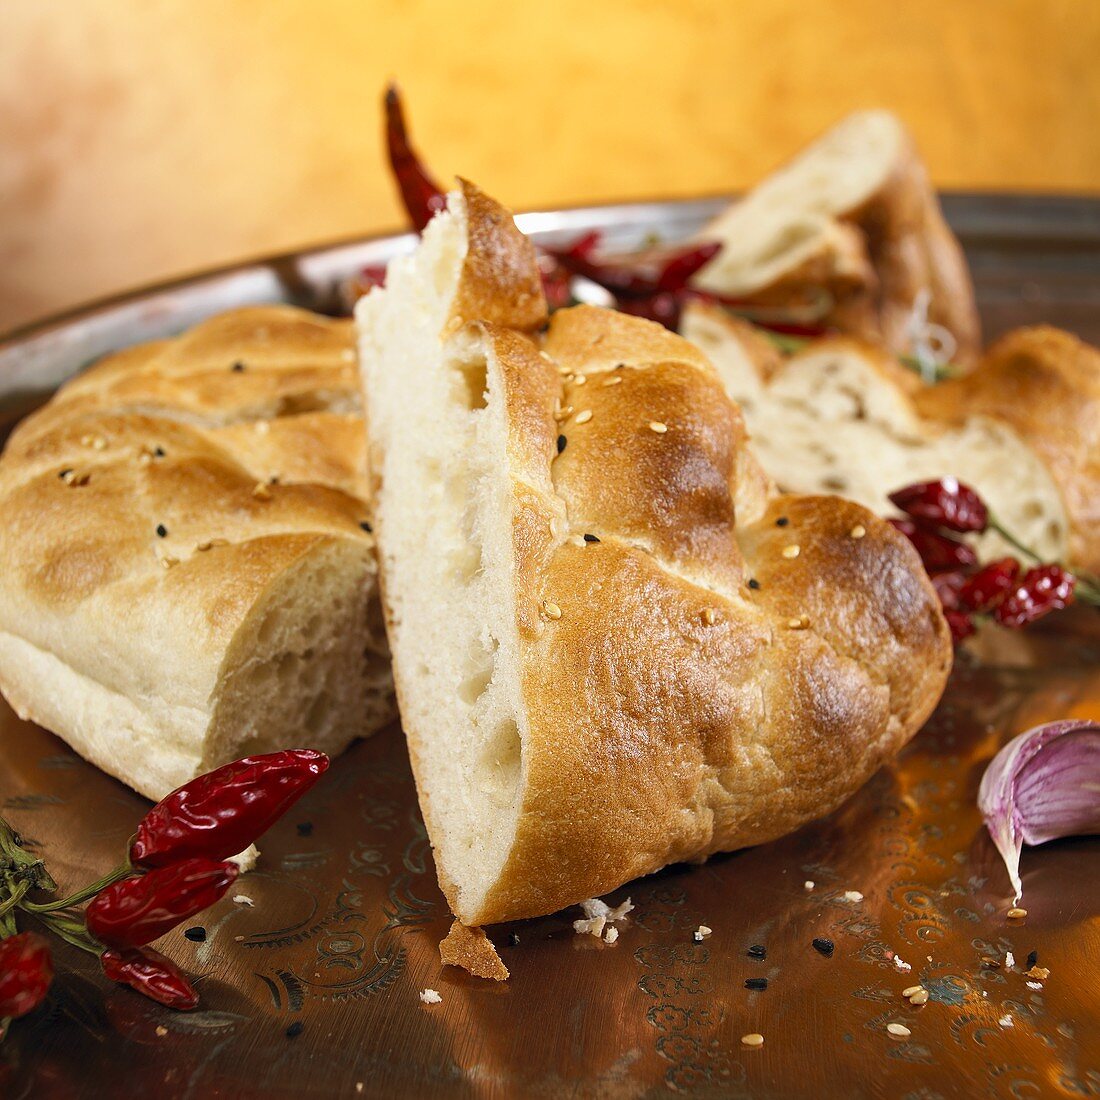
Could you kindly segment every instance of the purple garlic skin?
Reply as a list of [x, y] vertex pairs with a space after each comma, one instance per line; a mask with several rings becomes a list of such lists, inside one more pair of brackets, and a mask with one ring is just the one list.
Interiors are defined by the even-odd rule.
[[992, 838], [1004, 861], [1018, 902], [1021, 897], [1020, 858], [1023, 844], [1033, 845], [1068, 836], [1100, 834], [1100, 723], [1086, 720], [1066, 720], [1040, 725], [1018, 736], [1001, 749], [987, 767], [979, 787], [978, 804]]

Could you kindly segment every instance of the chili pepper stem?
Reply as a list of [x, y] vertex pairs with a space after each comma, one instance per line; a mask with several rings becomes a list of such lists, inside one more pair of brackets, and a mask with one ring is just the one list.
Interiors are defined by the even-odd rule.
[[104, 948], [93, 940], [82, 923], [71, 919], [67, 919], [53, 914], [36, 914], [49, 930], [71, 945], [95, 955], [100, 956]]
[[22, 908], [31, 913], [42, 914], [70, 908], [94, 896], [110, 885], [133, 874], [133, 867], [126, 861], [102, 878], [86, 886], [65, 898], [46, 903], [22, 902]]
[[29, 879], [23, 879], [12, 889], [8, 898], [0, 903], [0, 917], [5, 917], [17, 907], [21, 903], [24, 896], [31, 887], [31, 883]]
[[[1100, 606], [1100, 580], [1087, 574], [1075, 573], [1076, 581], [1075, 591], [1080, 600], [1091, 605]], [[987, 528], [998, 535], [1007, 543], [1023, 555], [1037, 564], [1042, 564], [1042, 560], [1036, 552], [1022, 543], [990, 514]]]

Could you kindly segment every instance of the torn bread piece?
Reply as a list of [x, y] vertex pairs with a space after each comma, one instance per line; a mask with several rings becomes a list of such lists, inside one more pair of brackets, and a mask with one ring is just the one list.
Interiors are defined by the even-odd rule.
[[466, 926], [456, 919], [446, 937], [440, 942], [439, 949], [442, 963], [462, 968], [474, 976], [497, 981], [506, 981], [509, 977], [509, 972], [492, 943], [481, 928]]
[[[814, 341], [790, 357], [781, 356], [756, 329], [713, 305], [693, 303], [684, 311], [680, 332], [712, 360], [731, 399], [742, 408], [754, 449], [768, 473], [784, 491], [840, 494], [884, 515], [896, 512], [887, 495], [910, 483], [953, 476], [975, 488], [1005, 528], [1045, 560], [1061, 561], [1092, 573], [1100, 569], [1100, 352], [1065, 332], [1045, 326], [1016, 330], [995, 343], [969, 376], [928, 386], [883, 350], [853, 338], [835, 337]], [[981, 537], [983, 559], [1017, 552], [993, 531]]]
[[288, 307], [241, 308], [213, 317], [178, 337], [111, 354], [61, 388], [48, 404], [19, 424], [7, 443], [0, 466], [0, 686], [16, 713], [58, 734], [83, 756], [151, 798], [159, 798], [200, 773], [247, 754], [305, 745], [333, 754], [393, 719], [392, 683], [379, 603], [364, 470], [364, 445], [352, 325]]
[[912, 139], [899, 119], [888, 111], [874, 110], [852, 113], [723, 212], [702, 230], [699, 237], [722, 242], [722, 250], [695, 278], [699, 288], [759, 305], [811, 305], [822, 296], [827, 300], [816, 321], [881, 342], [894, 353], [909, 354], [919, 351], [929, 324], [941, 327], [933, 336], [949, 345], [940, 349], [942, 358], [961, 364], [971, 362], [980, 348], [979, 322], [969, 273], [960, 247], [948, 227]]
[[[943, 691], [952, 647], [937, 599], [908, 540], [861, 507], [833, 498], [775, 495], [746, 444], [743, 422], [706, 358], [680, 337], [644, 320], [586, 306], [557, 312], [544, 337], [536, 332], [546, 319], [534, 252], [504, 210], [466, 183], [427, 228], [415, 252], [390, 263], [385, 290], [372, 290], [357, 306], [381, 578], [399, 705], [441, 886], [462, 924], [481, 925], [555, 912], [671, 863], [771, 839], [835, 808], [901, 747], [925, 720]], [[848, 537], [857, 522], [867, 537]]]

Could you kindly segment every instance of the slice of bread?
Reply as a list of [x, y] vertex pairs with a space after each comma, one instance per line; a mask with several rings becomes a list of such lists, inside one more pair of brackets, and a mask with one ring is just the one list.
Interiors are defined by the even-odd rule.
[[950, 333], [954, 362], [970, 363], [980, 346], [979, 325], [971, 282], [961, 250], [946, 223], [910, 135], [895, 116], [885, 111], [863, 111], [850, 115], [723, 212], [699, 234], [703, 238], [721, 241], [723, 250], [695, 279], [700, 289], [765, 305], [804, 304], [824, 292], [831, 303], [820, 319], [826, 324], [878, 341], [898, 354], [916, 351], [914, 325], [922, 326], [925, 303], [928, 321]]
[[[787, 491], [837, 493], [884, 515], [897, 512], [887, 499], [890, 492], [915, 482], [953, 476], [975, 487], [1004, 527], [1042, 557], [1094, 573], [1100, 566], [1100, 353], [1068, 334], [1046, 327], [1018, 330], [995, 344], [970, 376], [929, 386], [876, 347], [850, 338], [825, 338], [784, 359], [755, 329], [717, 307], [695, 303], [685, 310], [680, 331], [714, 362], [729, 396], [743, 408], [755, 450], [769, 474]], [[982, 558], [1017, 552], [992, 531], [982, 537]]]
[[673, 862], [771, 839], [829, 811], [852, 793], [918, 729], [940, 697], [952, 652], [937, 599], [908, 541], [860, 506], [832, 498], [775, 495], [746, 444], [743, 423], [707, 360], [684, 340], [647, 321], [587, 306], [556, 312], [548, 330], [533, 251], [503, 210], [467, 183], [428, 227], [416, 252], [391, 264], [385, 290], [373, 290], [357, 307], [382, 588], [399, 704], [441, 884], [458, 919], [471, 926], [553, 912]]
[[18, 713], [59, 734], [85, 757], [150, 797], [158, 798], [197, 773], [249, 753], [302, 745], [333, 753], [392, 718], [392, 685], [376, 590], [372, 537], [361, 525], [367, 521], [362, 425], [351, 326], [287, 307], [241, 309], [210, 319], [177, 339], [138, 347], [107, 358], [62, 388], [50, 403], [15, 429], [0, 465], [0, 688]]

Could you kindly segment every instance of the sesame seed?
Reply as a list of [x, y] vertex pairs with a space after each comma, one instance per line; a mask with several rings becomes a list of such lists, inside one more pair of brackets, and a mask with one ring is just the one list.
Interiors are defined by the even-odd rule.
[[302, 1034], [304, 1027], [303, 1022], [299, 1020], [294, 1022], [287, 1028], [285, 1033], [288, 1038], [294, 1038]]
[[928, 1001], [930, 996], [927, 990], [922, 989], [909, 998], [911, 1004], [918, 1006], [926, 1004]]
[[809, 624], [809, 618], [805, 615], [799, 615], [801, 616], [789, 618], [786, 625], [789, 629], [796, 630], [803, 630], [808, 628]]
[[540, 357], [546, 361], [552, 363], [553, 361], [552, 357], [544, 350], [540, 350], [539, 353]]
[[856, 890], [846, 890], [843, 895], [844, 899], [854, 903], [858, 903], [864, 899], [864, 895], [860, 892]]
[[205, 541], [196, 545], [196, 550], [199, 552], [203, 552], [207, 551], [211, 548], [212, 544], [210, 541]]
[[835, 948], [833, 941], [824, 937], [815, 937], [812, 941], [812, 947], [825, 957], [831, 957]]
[[786, 527], [790, 522], [788, 517], [783, 516], [776, 519], [776, 526], [781, 527]]
[[701, 614], [704, 624], [709, 626], [714, 625], [716, 618], [716, 614], [713, 608], [704, 608]]
[[569, 405], [565, 406], [561, 406], [560, 401], [556, 401], [555, 412], [555, 420], [560, 421], [567, 419], [573, 413], [573, 406]]
[[581, 425], [589, 422], [592, 418], [592, 411], [589, 409], [585, 409], [576, 415], [575, 420], [576, 424]]
[[201, 926], [193, 926], [186, 929], [184, 932], [185, 937], [192, 942], [205, 942], [207, 935], [206, 929]]
[[66, 468], [59, 471], [58, 475], [59, 479], [64, 480], [68, 479], [74, 472], [72, 468]]
[[509, 942], [511, 946], [517, 946], [521, 943], [519, 935], [513, 932], [509, 936]]
[[866, 528], [861, 524], [857, 524], [852, 527], [849, 533], [851, 538], [856, 540], [864, 538], [866, 534]]
[[296, 825], [296, 829], [299, 836], [307, 837], [311, 835], [313, 831], [313, 823], [307, 820], [299, 823]]
[[162, 538], [166, 537], [168, 533], [167, 529], [164, 524], [158, 524], [156, 528], [156, 532], [157, 536]]
[[665, 434], [668, 430], [667, 425], [658, 421], [650, 421], [648, 427], [654, 432], [658, 434]]
[[87, 485], [90, 480], [90, 473], [84, 473], [78, 474], [72, 473], [64, 479], [66, 484], [71, 487], [81, 487]]
[[178, 564], [178, 558], [167, 555], [160, 559], [161, 565], [166, 569], [170, 568]]
[[902, 997], [907, 999], [913, 996], [913, 995], [922, 991], [923, 987], [920, 984], [911, 986], [902, 991]]
[[704, 938], [701, 932], [697, 930], [692, 933], [693, 942], [697, 943], [702, 943]]
[[761, 991], [766, 990], [768, 983], [768, 979], [763, 977], [753, 977], [745, 980], [745, 988], [756, 991]]
[[162, 458], [166, 456], [166, 452], [163, 447], [158, 445], [154, 448], [153, 455], [154, 458]]
[[573, 383], [578, 386], [586, 384], [587, 379], [584, 374], [576, 374], [573, 379]]
[[800, 553], [800, 547], [796, 544], [790, 544], [783, 548], [781, 552], [782, 556], [786, 559], [793, 559], [798, 557]]
[[1027, 910], [1019, 907], [1014, 907], [1009, 909], [1006, 915], [1009, 919], [1024, 919], [1027, 915]]
[[748, 581], [748, 587], [753, 590], [759, 590], [761, 586], [759, 582], [754, 578], [750, 578]]
[[231, 369], [234, 372], [239, 373], [245, 370], [245, 363], [241, 361], [237, 361], [232, 364]]
[[565, 449], [567, 445], [567, 439], [565, 435], [559, 435], [557, 438], [556, 445], [558, 454], [561, 454]]
[[1038, 954], [1037, 950], [1033, 950], [1028, 953], [1026, 960], [1026, 965], [1030, 968], [1036, 966], [1038, 959]]
[[602, 384], [605, 387], [613, 386], [621, 383], [623, 380], [621, 376], [613, 376], [604, 380]]
[[272, 496], [270, 489], [267, 484], [260, 482], [255, 485], [252, 491], [252, 496], [257, 499], [263, 501], [271, 500]]
[[583, 536], [585, 543], [598, 543], [601, 541], [598, 536], [593, 534], [587, 533]]
[[570, 544], [579, 548], [583, 548], [587, 545], [582, 535], [575, 535], [569, 537], [567, 540]]
[[766, 948], [764, 945], [756, 944], [750, 946], [747, 951], [747, 955], [755, 959], [762, 960], [766, 958]]
[[700, 925], [697, 930], [700, 935], [704, 937], [710, 936], [712, 933], [712, 929], [705, 925]]
[[562, 613], [561, 609], [557, 604], [550, 601], [544, 601], [542, 605], [542, 612], [546, 618], [553, 620], [557, 620], [562, 617]]
[[362, 521], [358, 524], [362, 530], [367, 533], [373, 533], [373, 528], [371, 524], [367, 521]]
[[749, 1033], [741, 1037], [741, 1042], [743, 1046], [755, 1048], [761, 1047], [764, 1043], [764, 1038], [762, 1034], [758, 1033]]
[[908, 1038], [911, 1034], [911, 1030], [899, 1023], [889, 1023], [886, 1029], [891, 1036], [897, 1038]]
[[815, 882], [812, 880], [806, 880], [803, 885], [805, 890], [809, 892], [815, 888]]

